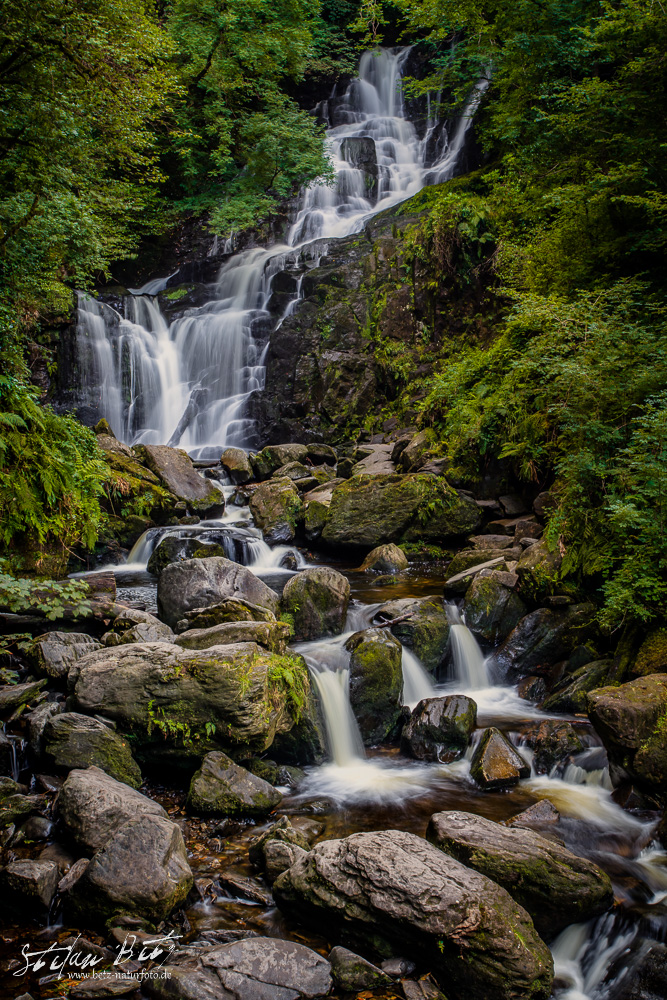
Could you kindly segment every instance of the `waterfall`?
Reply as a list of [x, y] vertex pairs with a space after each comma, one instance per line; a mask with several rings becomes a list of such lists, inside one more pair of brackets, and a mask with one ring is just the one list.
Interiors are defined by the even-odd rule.
[[459, 609], [454, 604], [450, 604], [445, 606], [450, 625], [450, 640], [456, 678], [467, 690], [478, 690], [490, 687], [491, 683], [486, 662], [478, 643], [470, 630], [465, 624], [461, 617]]
[[[231, 257], [221, 268], [209, 302], [191, 309], [168, 327], [154, 297], [166, 288], [171, 277], [152, 279], [125, 298], [125, 315], [82, 295], [78, 302], [77, 347], [81, 379], [91, 411], [106, 417], [118, 438], [127, 443], [167, 443], [185, 448], [193, 457], [218, 459], [221, 450], [228, 446], [251, 447], [254, 443], [254, 423], [248, 414], [249, 396], [264, 387], [266, 341], [273, 323], [267, 308], [275, 275], [289, 266], [316, 265], [320, 249], [304, 246], [310, 242], [349, 235], [362, 229], [367, 219], [418, 192], [425, 184], [443, 181], [454, 175], [468, 127], [486, 84], [480, 81], [450, 136], [431, 116], [423, 140], [406, 116], [401, 81], [410, 48], [363, 53], [358, 74], [342, 97], [327, 102], [331, 125], [327, 140], [336, 179], [331, 186], [315, 182], [302, 192], [286, 245], [251, 249]], [[298, 279], [296, 295], [287, 305], [278, 325], [297, 308], [302, 293]]]
[[365, 756], [360, 732], [350, 704], [349, 693], [349, 669], [321, 670], [311, 668], [311, 674], [319, 696], [325, 723], [328, 741], [334, 764], [340, 767], [351, 767], [363, 760]]
[[418, 658], [407, 648], [403, 646], [402, 655], [403, 693], [402, 702], [413, 709], [419, 701], [436, 696], [436, 691], [433, 681]]

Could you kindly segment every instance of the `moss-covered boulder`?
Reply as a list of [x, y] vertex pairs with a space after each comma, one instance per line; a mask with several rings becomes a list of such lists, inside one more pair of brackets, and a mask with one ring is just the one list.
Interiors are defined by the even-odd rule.
[[667, 672], [667, 628], [662, 627], [653, 630], [645, 637], [638, 650], [636, 658], [629, 671], [631, 678], [645, 676], [650, 674]]
[[411, 756], [420, 760], [450, 762], [460, 757], [466, 750], [470, 737], [476, 726], [477, 705], [473, 700], [463, 695], [453, 695], [444, 697], [435, 697], [421, 700], [415, 707], [401, 734], [401, 750]]
[[625, 769], [641, 787], [666, 800], [667, 796], [667, 674], [651, 674], [618, 686], [605, 687], [591, 691], [588, 697], [589, 718], [602, 739], [611, 760]]
[[281, 612], [293, 622], [294, 638], [298, 641], [305, 641], [339, 634], [343, 631], [350, 597], [350, 587], [348, 579], [340, 573], [328, 567], [321, 566], [304, 570], [291, 578], [285, 587], [281, 601]]
[[541, 540], [526, 548], [517, 563], [516, 571], [519, 577], [521, 593], [530, 599], [538, 599], [552, 593], [557, 589], [559, 582], [562, 557], [558, 549], [551, 549], [545, 540]]
[[140, 459], [158, 478], [165, 488], [180, 500], [185, 502], [190, 511], [217, 517], [224, 512], [224, 499], [221, 493], [210, 481], [197, 473], [188, 454], [184, 450], [161, 445], [138, 445], [133, 449]]
[[334, 982], [338, 988], [347, 993], [358, 993], [363, 990], [370, 990], [391, 985], [392, 980], [384, 971], [348, 949], [338, 946], [331, 950], [329, 958], [332, 968], [332, 974]]
[[37, 674], [54, 680], [65, 679], [72, 664], [83, 655], [102, 647], [92, 636], [84, 633], [54, 631], [38, 636], [27, 644], [24, 654]]
[[298, 527], [304, 516], [303, 504], [299, 492], [291, 479], [283, 477], [262, 483], [253, 493], [250, 502], [250, 507], [255, 523], [261, 530], [266, 541], [270, 544], [289, 543], [293, 541]]
[[537, 934], [529, 915], [499, 886], [485, 876], [471, 870], [414, 834], [392, 830], [355, 834], [347, 838], [322, 842], [278, 878], [272, 891], [280, 908], [306, 925], [324, 932], [330, 940], [345, 936], [384, 956], [406, 954], [433, 971], [444, 986], [474, 1000], [546, 1000], [550, 995], [553, 971], [551, 954]]
[[373, 620], [379, 622], [401, 619], [391, 626], [391, 633], [418, 657], [427, 669], [433, 672], [443, 662], [447, 649], [450, 626], [441, 597], [432, 596], [419, 599], [406, 598], [387, 602], [378, 609]]
[[196, 814], [259, 817], [267, 815], [282, 799], [282, 795], [272, 785], [236, 764], [221, 751], [208, 753], [204, 758], [200, 768], [192, 778], [188, 795], [187, 804], [189, 811]]
[[282, 622], [264, 622], [243, 621], [239, 622], [226, 622], [203, 629], [189, 629], [175, 640], [175, 644], [183, 648], [203, 650], [214, 646], [253, 642], [273, 653], [284, 654], [290, 637], [290, 626]]
[[388, 630], [375, 628], [356, 632], [346, 641], [346, 648], [350, 653], [350, 701], [365, 744], [375, 744], [388, 737], [395, 728], [401, 711], [400, 700], [402, 688], [402, 646]]
[[487, 575], [483, 573], [475, 577], [466, 592], [463, 610], [466, 624], [474, 634], [489, 644], [495, 645], [505, 639], [526, 614], [528, 609], [515, 590], [505, 585], [498, 574], [491, 571]]
[[274, 613], [269, 609], [252, 603], [239, 597], [226, 599], [209, 607], [198, 608], [185, 612], [183, 618], [179, 623], [179, 631], [184, 631], [188, 628], [199, 629], [207, 629], [223, 623], [248, 622], [265, 622], [272, 623], [276, 621]]
[[477, 527], [481, 519], [479, 509], [473, 501], [460, 495], [443, 479], [426, 474], [404, 475], [381, 474], [377, 475], [356, 475], [334, 488], [327, 521], [321, 536], [330, 545], [374, 547], [386, 542], [396, 542], [401, 540], [439, 543], [446, 539], [470, 533]]
[[321, 535], [327, 520], [334, 489], [344, 480], [336, 479], [320, 485], [305, 493], [303, 497], [304, 509], [304, 532], [307, 541], [312, 542], [317, 540]]
[[373, 549], [366, 557], [360, 567], [362, 572], [375, 572], [383, 574], [398, 574], [408, 568], [408, 559], [403, 550], [394, 543], [387, 543]]
[[220, 460], [223, 467], [229, 474], [232, 482], [238, 485], [242, 485], [251, 481], [254, 477], [254, 472], [248, 454], [240, 448], [231, 447], [226, 449], [222, 454]]
[[308, 456], [308, 449], [305, 445], [289, 443], [291, 444], [273, 445], [267, 446], [258, 453], [249, 457], [251, 461], [256, 477], [261, 480], [269, 478], [276, 470], [292, 462], [304, 463]]
[[536, 668], [548, 666], [567, 658], [576, 647], [597, 638], [596, 607], [591, 604], [579, 604], [560, 609], [540, 608], [522, 618], [503, 643], [494, 654], [496, 663], [509, 679], [515, 679], [534, 673]]
[[76, 663], [76, 674], [70, 677], [75, 702], [84, 713], [100, 713], [117, 722], [120, 731], [131, 736], [138, 758], [153, 761], [191, 762], [211, 750], [220, 749], [244, 753], [263, 752], [273, 744], [277, 736], [287, 734], [314, 711], [308, 670], [301, 657], [271, 654], [254, 643], [218, 646], [205, 650], [190, 650], [166, 643], [141, 643], [102, 650], [88, 655]]
[[588, 704], [588, 693], [604, 685], [613, 679], [614, 665], [612, 660], [603, 659], [590, 662], [570, 673], [566, 673], [558, 682], [549, 696], [543, 700], [542, 707], [544, 711], [580, 714], [586, 713]]
[[444, 588], [445, 595], [450, 597], [466, 594], [472, 582], [479, 574], [493, 571], [505, 574], [508, 569], [508, 562], [513, 565], [522, 550], [510, 547], [483, 549], [478, 548], [459, 550], [447, 567], [447, 577]]
[[59, 772], [96, 766], [118, 780], [137, 789], [141, 783], [141, 772], [133, 758], [128, 742], [106, 725], [96, 719], [72, 711], [51, 717], [45, 725], [43, 736], [43, 749], [47, 765]]
[[609, 877], [597, 865], [572, 853], [559, 843], [549, 840], [532, 830], [507, 827], [480, 816], [458, 811], [438, 812], [431, 817], [426, 835], [429, 841], [464, 865], [481, 873], [505, 889], [531, 916], [539, 933], [549, 941], [567, 925], [588, 920], [608, 910], [613, 904], [613, 891]]
[[179, 537], [175, 535], [166, 535], [159, 543], [152, 552], [147, 564], [147, 571], [155, 576], [159, 576], [166, 566], [172, 563], [197, 558], [220, 557], [227, 558], [227, 553], [223, 547], [213, 542], [195, 537]]
[[272, 478], [286, 478], [296, 483], [302, 480], [313, 478], [313, 471], [312, 467], [308, 466], [301, 462], [290, 462], [276, 470], [273, 474]]
[[531, 770], [530, 765], [516, 750], [504, 734], [495, 727], [489, 727], [484, 732], [476, 747], [471, 763], [471, 777], [484, 790], [499, 790], [509, 788], [517, 784], [520, 779], [529, 777]]
[[189, 611], [217, 604], [226, 599], [240, 599], [267, 609], [275, 613], [279, 604], [279, 596], [246, 567], [221, 557], [213, 557], [202, 559], [192, 559], [170, 564], [163, 570], [158, 579], [157, 600], [160, 617], [173, 628]]

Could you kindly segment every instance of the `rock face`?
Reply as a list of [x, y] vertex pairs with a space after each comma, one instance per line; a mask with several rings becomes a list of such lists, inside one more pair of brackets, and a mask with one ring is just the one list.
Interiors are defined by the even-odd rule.
[[480, 521], [479, 510], [472, 501], [460, 496], [445, 480], [428, 475], [357, 475], [337, 486], [333, 492], [326, 523], [322, 533], [323, 540], [330, 545], [374, 547], [387, 542], [418, 540], [438, 542], [473, 531]]
[[354, 834], [346, 839], [322, 842], [279, 877], [274, 885], [274, 897], [283, 911], [331, 934], [348, 933], [383, 954], [406, 952], [422, 960], [442, 981], [473, 1000], [509, 1000], [513, 998], [548, 998], [553, 974], [551, 955], [536, 933], [529, 915], [500, 887], [482, 875], [461, 865], [415, 835], [398, 831]]
[[189, 650], [165, 643], [140, 643], [96, 652], [78, 662], [79, 673], [74, 683], [74, 698], [81, 709], [89, 714], [101, 713], [117, 722], [122, 731], [133, 734], [139, 757], [162, 759], [172, 753], [180, 759], [199, 758], [206, 751], [220, 748], [262, 752], [272, 745], [276, 736], [290, 732], [301, 717], [309, 713], [311, 702], [310, 680], [305, 663], [295, 656], [285, 658], [270, 653], [253, 643], [219, 646], [206, 650]]
[[593, 691], [588, 695], [589, 718], [602, 739], [612, 760], [626, 769], [644, 788], [667, 799], [667, 673], [644, 676], [617, 687], [605, 687]]
[[408, 560], [402, 549], [393, 543], [387, 543], [372, 550], [366, 557], [359, 569], [366, 572], [372, 571], [384, 574], [397, 574], [408, 568]]
[[284, 589], [281, 605], [283, 612], [291, 616], [294, 623], [294, 638], [298, 641], [307, 641], [330, 635], [336, 635], [342, 632], [346, 618], [350, 595], [350, 586], [347, 578], [335, 570], [323, 566], [302, 571], [290, 579]]
[[498, 729], [490, 726], [484, 733], [475, 751], [471, 764], [471, 775], [478, 785], [487, 790], [496, 790], [512, 787], [522, 778], [530, 777], [530, 766]]
[[480, 872], [509, 892], [516, 901], [529, 912], [539, 933], [548, 940], [554, 937], [567, 925], [587, 920], [604, 912], [613, 905], [613, 891], [609, 877], [595, 864], [570, 852], [558, 843], [546, 839], [533, 830], [507, 827], [479, 816], [464, 812], [439, 812], [431, 817], [426, 836], [429, 841], [466, 866]]
[[514, 679], [534, 673], [537, 668], [565, 659], [575, 647], [588, 641], [596, 636], [595, 607], [590, 604], [572, 605], [561, 611], [542, 608], [525, 615], [496, 652], [495, 659], [498, 666], [505, 671], [509, 679]]
[[207, 649], [213, 646], [250, 642], [256, 643], [271, 652], [283, 654], [290, 636], [290, 629], [288, 624], [276, 621], [272, 622], [240, 621], [242, 622], [226, 622], [207, 628], [193, 628], [188, 630], [175, 640], [175, 645], [188, 649]]
[[107, 920], [115, 915], [136, 914], [158, 923], [184, 902], [193, 884], [193, 877], [187, 859], [187, 854], [181, 831], [175, 823], [159, 816], [143, 815], [126, 822], [114, 832], [104, 847], [97, 852], [70, 892], [69, 902], [80, 915], [95, 914], [100, 921]]
[[395, 727], [400, 713], [400, 698], [402, 687], [402, 647], [387, 629], [368, 629], [354, 634], [347, 641], [345, 647], [350, 653], [350, 702], [364, 740], [368, 744], [376, 743], [387, 737]]
[[420, 599], [411, 598], [395, 600], [382, 605], [377, 612], [373, 622], [390, 621], [400, 618], [403, 620], [391, 626], [391, 632], [398, 640], [417, 655], [427, 669], [434, 671], [443, 661], [447, 649], [450, 627], [441, 597], [434, 596]]
[[93, 766], [85, 770], [72, 770], [66, 779], [58, 797], [58, 816], [79, 848], [89, 853], [93, 853], [104, 846], [114, 832], [126, 822], [139, 816], [154, 816], [166, 818], [165, 810], [159, 804]]
[[262, 483], [254, 492], [250, 501], [250, 507], [255, 523], [262, 531], [265, 540], [270, 544], [290, 543], [294, 540], [298, 524], [302, 521], [304, 516], [303, 505], [299, 492], [290, 478], [284, 477]]
[[238, 485], [244, 484], [252, 480], [254, 476], [253, 470], [247, 453], [241, 449], [232, 447], [226, 449], [222, 454], [220, 461], [222, 466], [227, 470], [233, 482]]
[[243, 940], [208, 949], [199, 956], [164, 968], [170, 978], [149, 980], [148, 992], [152, 996], [177, 1000], [295, 1000], [325, 996], [330, 992], [332, 984], [330, 963], [310, 949], [298, 943], [265, 937], [251, 937]]
[[25, 655], [38, 674], [54, 680], [65, 678], [72, 664], [79, 658], [89, 652], [101, 648], [101, 644], [97, 642], [90, 636], [84, 633], [51, 632], [37, 637], [29, 643]]
[[188, 806], [191, 811], [198, 814], [264, 816], [280, 803], [282, 796], [272, 785], [236, 764], [222, 752], [211, 752], [204, 757], [201, 767], [192, 778], [188, 798]]
[[415, 759], [449, 762], [461, 756], [467, 747], [470, 736], [476, 725], [477, 706], [473, 700], [463, 695], [450, 695], [452, 696], [430, 698], [420, 701], [413, 711], [401, 734], [401, 749]]
[[89, 767], [93, 764], [118, 780], [138, 789], [141, 783], [141, 772], [133, 758], [128, 742], [101, 722], [88, 716], [72, 712], [56, 715], [47, 721], [43, 735], [44, 753], [49, 766], [60, 772]]
[[172, 627], [183, 618], [186, 612], [216, 604], [226, 599], [242, 599], [276, 613], [279, 601], [278, 595], [268, 587], [247, 568], [221, 557], [194, 559], [172, 564], [166, 567], [159, 577], [157, 595], [160, 617]]
[[504, 640], [526, 614], [527, 609], [524, 603], [516, 592], [503, 584], [498, 573], [490, 572], [489, 575], [478, 574], [467, 590], [463, 607], [466, 624], [475, 635], [489, 643], [495, 645]]
[[134, 451], [170, 492], [186, 503], [189, 509], [214, 516], [224, 511], [224, 500], [221, 493], [207, 480], [197, 474], [187, 453], [181, 449], [157, 445], [140, 445], [135, 447]]

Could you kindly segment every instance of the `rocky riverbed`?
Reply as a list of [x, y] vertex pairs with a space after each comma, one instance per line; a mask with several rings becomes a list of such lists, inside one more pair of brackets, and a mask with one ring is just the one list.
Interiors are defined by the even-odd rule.
[[149, 495], [142, 517], [117, 510], [87, 572], [88, 600], [47, 619], [33, 611], [2, 617], [4, 631], [27, 631], [19, 655], [3, 659], [0, 812], [2, 831], [2, 996], [19, 998], [119, 996], [225, 1000], [295, 1000], [300, 997], [510, 1000], [524, 998], [657, 1000], [666, 993], [667, 859], [660, 842], [665, 837], [667, 676], [662, 634], [604, 636], [587, 595], [559, 588], [560, 551], [541, 537], [549, 495], [472, 493], [453, 487], [422, 434], [396, 427], [380, 440], [338, 448], [318, 443], [273, 445], [253, 456], [234, 448], [199, 469], [177, 448], [121, 445], [102, 422], [97, 436], [129, 499]]

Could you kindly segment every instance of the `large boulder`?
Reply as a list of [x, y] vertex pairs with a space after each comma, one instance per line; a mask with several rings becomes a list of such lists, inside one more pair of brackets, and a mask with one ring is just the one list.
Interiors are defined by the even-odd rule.
[[158, 478], [171, 493], [186, 503], [190, 510], [215, 516], [224, 512], [224, 499], [220, 491], [209, 480], [198, 475], [189, 456], [184, 450], [160, 445], [142, 445], [134, 447], [135, 452], [145, 464]]
[[480, 522], [480, 512], [474, 502], [460, 495], [443, 479], [427, 475], [356, 475], [337, 486], [333, 492], [327, 520], [322, 533], [323, 540], [330, 545], [374, 547], [386, 542], [395, 542], [400, 540], [434, 542], [441, 544], [444, 539], [455, 537], [472, 532]]
[[451, 695], [425, 699], [419, 702], [413, 711], [401, 734], [401, 748], [404, 752], [417, 759], [449, 762], [461, 756], [467, 747], [470, 737], [476, 726], [477, 705], [473, 700], [463, 695]]
[[299, 943], [266, 937], [249, 937], [242, 940], [213, 947], [164, 968], [165, 977], [147, 980], [147, 991], [154, 997], [177, 1000], [298, 1000], [326, 996], [332, 990], [331, 969], [329, 962], [314, 951]]
[[101, 721], [75, 712], [69, 712], [53, 715], [46, 723], [42, 739], [43, 752], [48, 766], [59, 772], [96, 766], [118, 780], [136, 788], [140, 786], [142, 778], [140, 770], [133, 757], [128, 742]]
[[527, 608], [515, 590], [505, 585], [502, 580], [503, 574], [490, 571], [481, 573], [475, 577], [466, 592], [463, 610], [466, 624], [477, 637], [494, 646], [505, 639], [527, 613]]
[[475, 750], [471, 763], [471, 775], [478, 785], [486, 790], [497, 790], [509, 788], [517, 784], [520, 779], [529, 777], [531, 769], [529, 764], [515, 749], [503, 733], [494, 727], [489, 727], [484, 732]]
[[[474, 548], [460, 550], [454, 557], [448, 565], [444, 590], [445, 596], [465, 595], [473, 580], [480, 575], [491, 571], [502, 574], [500, 578], [503, 582], [507, 578], [508, 564], [513, 565], [522, 550], [518, 548], [500, 548], [486, 549]], [[518, 582], [518, 578], [514, 577], [514, 583]]]
[[304, 509], [304, 529], [306, 540], [312, 542], [320, 538], [327, 520], [334, 490], [344, 479], [335, 479], [335, 480], [322, 484], [305, 493], [303, 497]]
[[74, 681], [74, 699], [81, 710], [91, 714], [100, 713], [117, 722], [121, 731], [132, 735], [139, 759], [163, 760], [171, 755], [176, 762], [200, 758], [204, 752], [217, 749], [261, 753], [270, 747], [278, 735], [290, 733], [311, 711], [311, 695], [309, 673], [301, 657], [271, 654], [254, 643], [218, 646], [203, 650], [189, 650], [167, 643], [142, 643], [117, 647], [90, 654], [75, 665], [80, 670]]
[[253, 469], [248, 454], [240, 448], [229, 447], [223, 452], [220, 460], [222, 465], [230, 475], [233, 483], [241, 485], [251, 481], [254, 477]]
[[251, 463], [258, 479], [265, 479], [269, 477], [279, 468], [291, 462], [305, 462], [308, 456], [308, 449], [305, 445], [294, 443], [276, 445], [269, 445], [256, 454], [251, 456]]
[[408, 560], [403, 550], [394, 543], [387, 543], [373, 549], [366, 557], [360, 567], [361, 571], [367, 572], [371, 571], [386, 574], [395, 575], [408, 568]]
[[290, 478], [283, 477], [262, 483], [253, 493], [250, 502], [250, 509], [256, 525], [262, 532], [265, 540], [270, 544], [290, 543], [294, 540], [298, 526], [304, 518], [303, 504], [298, 490]]
[[290, 616], [294, 625], [294, 638], [299, 641], [314, 640], [325, 636], [341, 634], [344, 626], [350, 597], [350, 587], [348, 579], [337, 571], [324, 566], [303, 570], [289, 580], [284, 589], [281, 604], [282, 613]]
[[207, 649], [213, 646], [250, 642], [254, 642], [271, 652], [283, 654], [290, 637], [290, 626], [284, 622], [250, 621], [239, 621], [237, 622], [226, 622], [207, 628], [190, 628], [175, 640], [175, 645], [189, 649]]
[[541, 836], [533, 830], [507, 827], [480, 816], [458, 811], [436, 813], [432, 816], [426, 834], [427, 839], [459, 862], [482, 873], [494, 882], [504, 887], [516, 901], [529, 912], [539, 933], [548, 940], [553, 938], [567, 925], [588, 920], [604, 912], [613, 905], [613, 891], [609, 877], [595, 864], [573, 854], [560, 844]]
[[169, 565], [162, 572], [158, 581], [157, 598], [160, 617], [172, 627], [189, 611], [219, 603], [225, 599], [238, 598], [267, 609], [274, 613], [278, 610], [279, 596], [248, 569], [222, 557], [204, 559], [193, 559]]
[[472, 1000], [509, 1000], [513, 998], [547, 998], [550, 994], [553, 966], [549, 950], [536, 933], [530, 917], [505, 890], [481, 874], [472, 871], [413, 834], [392, 830], [355, 834], [344, 839], [322, 842], [277, 879], [273, 888], [275, 901], [287, 914], [325, 932], [330, 939], [344, 934], [384, 955], [407, 953], [430, 969], [452, 989]]
[[387, 629], [367, 629], [354, 634], [347, 640], [345, 648], [350, 652], [350, 702], [364, 741], [368, 744], [374, 744], [388, 737], [395, 728], [400, 714], [400, 698], [403, 684], [402, 671], [402, 647]]
[[616, 687], [605, 687], [592, 691], [588, 696], [589, 718], [602, 739], [612, 761], [621, 766], [645, 789], [663, 798], [667, 798], [667, 673], [648, 675]]
[[150, 815], [142, 815], [126, 822], [115, 831], [106, 843], [94, 856], [69, 893], [66, 902], [80, 917], [102, 923], [121, 915], [140, 916], [156, 924], [168, 917], [170, 913], [184, 902], [193, 884], [193, 879], [182, 834], [178, 826], [166, 818]]
[[266, 815], [282, 800], [282, 795], [272, 785], [236, 764], [222, 752], [212, 752], [205, 756], [199, 769], [192, 778], [188, 796], [188, 808], [196, 814], [237, 815], [258, 817]]
[[114, 832], [126, 822], [139, 816], [167, 817], [163, 806], [112, 777], [97, 767], [93, 766], [83, 770], [71, 770], [63, 785], [58, 798], [58, 818], [78, 847], [88, 853], [93, 853], [104, 846]]
[[598, 633], [595, 605], [590, 604], [579, 604], [556, 610], [540, 608], [521, 619], [495, 654], [495, 663], [511, 679], [516, 679], [536, 672], [568, 657], [574, 648], [596, 637]]
[[47, 677], [53, 680], [57, 680], [66, 678], [71, 665], [79, 658], [89, 652], [101, 648], [101, 644], [92, 637], [84, 633], [54, 631], [46, 633], [37, 637], [28, 643], [24, 653], [36, 673], [40, 676]]
[[450, 628], [449, 622], [441, 597], [432, 596], [419, 599], [407, 598], [387, 602], [378, 609], [373, 620], [376, 623], [397, 620], [391, 627], [392, 634], [404, 645], [417, 655], [427, 669], [434, 672], [443, 661], [447, 650]]

